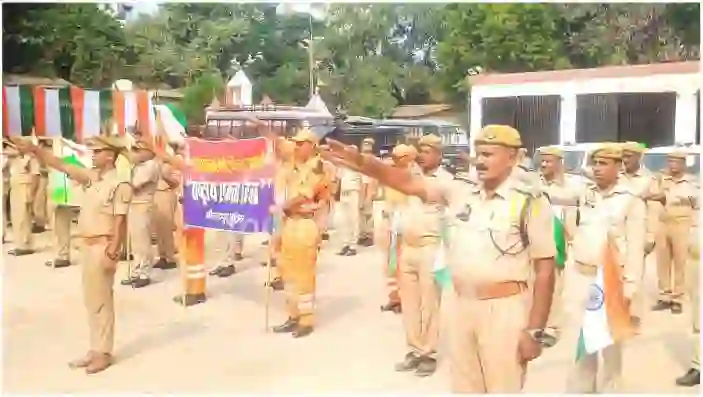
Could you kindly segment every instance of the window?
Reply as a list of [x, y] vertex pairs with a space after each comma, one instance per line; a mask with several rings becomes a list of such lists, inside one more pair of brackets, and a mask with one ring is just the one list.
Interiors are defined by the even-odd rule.
[[468, 146], [468, 139], [466, 135], [465, 131], [460, 128], [456, 127], [440, 127], [438, 130], [439, 134], [442, 139], [443, 145], [448, 146]]

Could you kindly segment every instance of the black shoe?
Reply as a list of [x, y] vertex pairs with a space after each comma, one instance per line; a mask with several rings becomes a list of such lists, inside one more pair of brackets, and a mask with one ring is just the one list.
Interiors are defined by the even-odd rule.
[[365, 237], [360, 239], [359, 238], [359, 243], [358, 245], [365, 247], [370, 247], [374, 245], [373, 239], [369, 237]]
[[337, 255], [342, 256], [346, 256], [348, 251], [351, 249], [349, 246], [345, 245], [346, 246], [343, 246], [341, 250], [337, 253]]
[[147, 286], [151, 284], [151, 282], [150, 278], [146, 277], [139, 277], [134, 280], [132, 284], [133, 288], [142, 288]]
[[305, 337], [309, 335], [313, 332], [313, 327], [311, 326], [297, 326], [295, 330], [292, 331], [292, 334], [293, 338], [301, 338]]
[[173, 301], [179, 304], [179, 305], [190, 306], [206, 302], [207, 299], [205, 294], [199, 294], [195, 295], [185, 295], [185, 304], [184, 301], [184, 296], [180, 295], [173, 298]]
[[651, 310], [654, 311], [659, 311], [670, 310], [672, 305], [672, 302], [662, 301], [664, 300], [658, 300]]
[[210, 271], [209, 272], [208, 274], [211, 276], [217, 276], [224, 268], [224, 266], [217, 266], [217, 267]]
[[62, 268], [71, 266], [71, 265], [70, 261], [61, 259], [54, 259], [53, 261], [49, 261], [45, 262], [45, 265], [49, 267], [56, 268]]
[[124, 253], [120, 255], [120, 261], [130, 261], [134, 259], [134, 258], [133, 254], [128, 254]]
[[129, 277], [129, 278], [121, 280], [120, 283], [121, 285], [126, 286], [130, 286], [134, 284], [134, 282], [139, 278], [137, 277]]
[[273, 327], [272, 330], [275, 333], [287, 333], [292, 332], [297, 329], [298, 325], [298, 320], [296, 319], [288, 318], [285, 323], [282, 324], [278, 326]]
[[691, 387], [695, 386], [700, 384], [700, 371], [696, 369], [691, 368], [685, 375], [676, 379], [676, 383], [678, 386]]
[[321, 237], [323, 241], [328, 241], [329, 239], [329, 233], [325, 232], [323, 233], [322, 233]]
[[165, 270], [168, 270], [177, 268], [177, 264], [174, 262], [170, 262], [163, 258], [161, 258], [156, 262], [158, 263], [154, 264], [153, 268]]
[[243, 260], [243, 254], [238, 253], [236, 254], [235, 255], [234, 261], [235, 259], [235, 261], [239, 261]]
[[670, 309], [672, 314], [681, 314], [683, 310], [682, 309], [682, 304], [677, 302], [672, 302], [671, 305], [671, 309]]
[[31, 232], [34, 234], [39, 234], [45, 232], [46, 230], [45, 226], [33, 225]]
[[397, 314], [402, 312], [401, 305], [399, 302], [389, 302], [384, 305], [383, 304], [380, 308], [382, 312], [393, 312]]
[[266, 241], [263, 241], [261, 245], [264, 246], [269, 245], [269, 240], [264, 240]]
[[400, 372], [404, 372], [413, 371], [417, 369], [420, 363], [420, 357], [415, 354], [416, 353], [410, 353], [406, 354], [404, 360], [396, 364], [395, 365], [395, 371]]
[[236, 270], [234, 265], [230, 265], [222, 268], [221, 269], [217, 274], [218, 277], [225, 278], [229, 277], [235, 274]]
[[437, 366], [436, 359], [429, 357], [421, 357], [418, 365], [415, 371], [415, 375], [421, 377], [426, 377], [431, 375], [435, 373]]
[[31, 254], [35, 253], [35, 251], [30, 249], [13, 249], [9, 251], [8, 250], [8, 255], [19, 256], [31, 255]]
[[343, 256], [356, 256], [357, 254], [357, 252], [355, 248], [349, 248]]
[[275, 278], [275, 279], [269, 282], [265, 283], [265, 286], [271, 288], [275, 291], [280, 291], [284, 289], [284, 284], [281, 278]]

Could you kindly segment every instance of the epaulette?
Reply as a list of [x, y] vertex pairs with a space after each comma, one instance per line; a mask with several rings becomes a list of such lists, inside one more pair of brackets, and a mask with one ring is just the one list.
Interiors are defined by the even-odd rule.
[[523, 184], [521, 184], [513, 187], [514, 190], [526, 196], [533, 197], [531, 198], [536, 198], [540, 197], [544, 194], [543, 193], [542, 189], [536, 186], [534, 186]]
[[462, 182], [465, 183], [473, 185], [477, 185], [477, 183], [473, 180], [470, 177], [467, 172], [460, 172], [454, 175], [454, 180], [457, 180]]

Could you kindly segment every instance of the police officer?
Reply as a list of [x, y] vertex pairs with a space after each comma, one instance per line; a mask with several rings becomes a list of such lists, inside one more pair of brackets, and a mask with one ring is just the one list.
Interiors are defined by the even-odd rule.
[[320, 203], [329, 199], [329, 181], [326, 180], [320, 159], [315, 153], [318, 138], [308, 129], [302, 128], [291, 140], [296, 143], [295, 154], [295, 163], [287, 180], [287, 199], [283, 206], [283, 210], [286, 217], [281, 234], [281, 251], [278, 264], [285, 286], [288, 317], [287, 321], [273, 329], [276, 333], [291, 333], [294, 338], [305, 337], [314, 331], [314, 305], [316, 270], [320, 236], [313, 214], [320, 208]]
[[[266, 285], [276, 291], [284, 290], [283, 281], [277, 264], [281, 248], [281, 234], [284, 218], [282, 210], [283, 205], [286, 201], [286, 191], [287, 179], [294, 164], [294, 157], [295, 143], [286, 139], [282, 139], [277, 143], [279, 156], [276, 172], [274, 178], [274, 198], [275, 204], [271, 210], [274, 225], [269, 248], [269, 252], [271, 264], [271, 271], [270, 280], [267, 281]], [[268, 266], [268, 263], [263, 264]]]
[[138, 141], [132, 146], [131, 161], [133, 165], [132, 176], [133, 197], [129, 213], [129, 236], [133, 255], [136, 263], [128, 279], [121, 281], [122, 285], [131, 285], [135, 288], [147, 287], [151, 282], [150, 274], [153, 264], [153, 256], [151, 240], [151, 225], [154, 197], [160, 174], [158, 165], [154, 159], [155, 155], [151, 148], [143, 141]]
[[[375, 180], [364, 175], [361, 176], [360, 202], [359, 225], [359, 237], [358, 244], [365, 247], [372, 246], [374, 242], [374, 214], [373, 203], [377, 193], [377, 184]], [[362, 153], [373, 155], [373, 149], [375, 142], [372, 138], [368, 137], [363, 139], [361, 149]]]
[[3, 140], [2, 165], [3, 187], [2, 205], [3, 217], [2, 242], [6, 243], [6, 232], [9, 225], [10, 218], [9, 216], [10, 212], [8, 206], [9, 202], [10, 184], [10, 168], [12, 160], [16, 158], [19, 154], [14, 144], [13, 144], [8, 140]]
[[[579, 226], [573, 239], [572, 254], [575, 261], [572, 288], [575, 295], [580, 296], [584, 299], [574, 311], [581, 312], [588, 306], [589, 290], [598, 271], [598, 267], [603, 266], [603, 255], [606, 243], [613, 243], [617, 247], [618, 259], [622, 268], [623, 302], [614, 302], [628, 312], [632, 301], [640, 287], [643, 268], [646, 228], [646, 204], [628, 185], [619, 181], [619, 174], [622, 167], [622, 147], [615, 143], [605, 143], [591, 153], [594, 184], [587, 187], [575, 200], [578, 206], [579, 216]], [[588, 354], [576, 362], [569, 378], [568, 391], [578, 393], [593, 393], [597, 391], [597, 380], [602, 372], [602, 388], [605, 392], [618, 390], [622, 377], [622, 345], [618, 342], [606, 347], [598, 353]], [[599, 356], [603, 357], [603, 366], [599, 369]]]
[[156, 240], [159, 257], [159, 260], [154, 264], [154, 268], [166, 270], [176, 268], [174, 232], [175, 227], [174, 220], [177, 202], [177, 190], [180, 185], [181, 177], [180, 172], [176, 170], [169, 164], [159, 160], [159, 179], [154, 196], [153, 225], [156, 232]]
[[214, 239], [217, 266], [209, 272], [209, 275], [224, 278], [229, 277], [236, 273], [236, 269], [235, 262], [243, 260], [243, 234], [226, 231], [215, 231], [216, 234]]
[[[450, 188], [413, 176], [410, 172], [381, 164], [370, 156], [364, 156], [335, 141], [328, 140], [332, 152], [323, 154], [339, 165], [356, 169], [403, 193], [419, 197], [428, 202], [443, 202], [449, 209], [449, 241], [447, 253], [457, 297], [453, 313], [451, 358], [452, 392], [503, 393], [519, 392], [523, 386], [526, 364], [541, 354], [541, 335], [548, 319], [553, 294], [555, 249], [552, 234], [552, 217], [547, 199], [531, 186], [524, 186], [511, 176], [517, 157], [517, 151], [522, 145], [519, 133], [509, 126], [490, 125], [483, 128], [476, 138], [476, 164], [480, 186], [458, 180]], [[527, 295], [527, 281], [530, 276], [530, 263], [534, 269], [533, 297]], [[522, 233], [515, 233], [516, 226]]]
[[700, 284], [700, 245], [699, 222], [698, 211], [700, 210], [698, 201], [696, 196], [690, 196], [690, 200], [695, 203], [696, 214], [692, 218], [692, 227], [689, 236], [688, 278], [692, 308], [692, 319], [693, 331], [695, 335], [694, 352], [690, 367], [686, 374], [676, 379], [676, 384], [680, 386], [692, 387], [700, 384]]
[[[540, 149], [537, 157], [540, 165], [540, 182], [542, 190], [548, 198], [553, 195], [569, 195], [575, 189], [565, 178], [563, 166], [563, 150], [557, 147], [549, 146]], [[555, 285], [551, 311], [544, 337], [544, 341], [547, 346], [552, 346], [558, 341], [564, 322], [563, 295], [564, 285], [564, 273], [567, 257], [566, 247], [557, 247], [558, 254], [555, 260]], [[566, 242], [574, 235], [576, 225], [576, 212], [574, 208], [551, 205], [553, 212], [564, 228]], [[563, 252], [558, 251], [563, 248]]]
[[355, 171], [341, 167], [337, 169], [340, 188], [340, 199], [338, 209], [342, 217], [339, 227], [343, 245], [341, 250], [337, 255], [346, 256], [353, 256], [357, 254], [356, 245], [359, 241], [359, 230], [361, 211], [362, 189], [362, 175]]
[[90, 349], [85, 356], [70, 363], [71, 368], [85, 368], [86, 373], [91, 374], [103, 371], [112, 364], [112, 352], [114, 341], [114, 324], [115, 320], [113, 290], [114, 277], [121, 247], [126, 239], [126, 219], [132, 194], [132, 190], [129, 181], [120, 179], [115, 169], [115, 160], [124, 147], [120, 139], [115, 137], [99, 136], [86, 141], [86, 146], [93, 151], [93, 170], [88, 170], [65, 164], [52, 154], [26, 141], [14, 141], [26, 151], [32, 153], [48, 166], [65, 173], [72, 179], [82, 184], [85, 191], [85, 196], [78, 221], [78, 231], [82, 240], [81, 249], [81, 259], [84, 301], [88, 316], [88, 323], [90, 331]]
[[[655, 181], [655, 179], [651, 172], [641, 165], [641, 160], [645, 150], [644, 146], [636, 142], [626, 142], [622, 145], [623, 155], [623, 168], [620, 177], [621, 182], [627, 185], [636, 194], [641, 197], [649, 193]], [[658, 216], [661, 205], [653, 201], [646, 202], [647, 210], [646, 235], [644, 256], [648, 256], [654, 249], [656, 228], [658, 225]], [[634, 324], [639, 326], [645, 310], [645, 298], [643, 279], [642, 279], [632, 302], [632, 315]], [[644, 277], [644, 268], [641, 273]], [[643, 266], [645, 262], [643, 259]]]
[[[48, 218], [47, 213], [47, 201], [48, 197], [47, 193], [48, 183], [48, 168], [43, 164], [39, 164], [40, 174], [32, 202], [33, 224], [32, 229], [32, 233], [43, 233], [46, 229], [47, 222]], [[39, 138], [39, 146], [46, 149], [50, 149], [52, 146], [52, 142], [51, 138]]]
[[659, 298], [652, 310], [657, 311], [669, 310], [674, 314], [682, 314], [682, 304], [685, 286], [685, 274], [687, 253], [688, 249], [687, 240], [692, 221], [693, 211], [692, 202], [686, 197], [695, 197], [695, 179], [690, 175], [686, 173], [686, 153], [676, 151], [667, 155], [667, 174], [662, 177], [660, 182], [655, 184], [652, 192], [644, 198], [661, 203], [663, 207], [660, 224], [657, 230], [656, 241], [657, 269]]
[[18, 156], [10, 160], [10, 196], [12, 216], [13, 237], [14, 249], [9, 251], [8, 254], [18, 256], [26, 255], [34, 253], [32, 245], [32, 209], [33, 193], [38, 185], [40, 177], [40, 169], [38, 161], [27, 153], [23, 153], [21, 146], [17, 143], [30, 138], [22, 138], [14, 141], [20, 152]]

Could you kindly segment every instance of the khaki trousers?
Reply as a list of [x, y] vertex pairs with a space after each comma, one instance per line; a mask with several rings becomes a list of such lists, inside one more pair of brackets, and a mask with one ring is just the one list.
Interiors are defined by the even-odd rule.
[[65, 206], [57, 206], [54, 212], [54, 218], [55, 216], [53, 231], [54, 237], [55, 259], [70, 261], [71, 224], [73, 219], [74, 213], [73, 208]]
[[115, 271], [108, 271], [103, 266], [103, 261], [108, 242], [105, 238], [104, 241], [88, 246], [85, 241], [81, 244], [81, 262], [84, 303], [87, 312], [90, 335], [90, 350], [99, 353], [111, 354], [113, 349], [115, 320], [113, 289]]
[[[601, 392], [606, 393], [615, 393], [620, 388], [622, 379], [622, 346], [618, 343], [603, 349], [600, 353], [590, 354], [575, 362], [567, 382], [567, 392], [580, 394]], [[577, 313], [578, 323], [576, 329], [581, 329], [581, 315], [585, 310], [589, 296], [589, 288], [594, 278], [575, 271], [570, 274], [573, 281], [570, 285], [570, 289], [576, 297], [580, 297], [570, 312]], [[598, 389], [598, 382], [599, 372], [602, 377], [601, 382], [602, 387]], [[603, 367], [599, 369], [599, 355], [602, 356]]]
[[150, 227], [152, 216], [152, 207], [151, 203], [132, 203], [130, 207], [128, 220], [131, 248], [134, 258], [135, 265], [131, 277], [149, 277], [153, 264], [153, 256]]
[[337, 209], [342, 218], [338, 227], [343, 245], [351, 247], [356, 246], [359, 236], [359, 216], [360, 212], [359, 207], [359, 191], [342, 191], [339, 203]]
[[374, 202], [371, 200], [362, 203], [361, 208], [359, 211], [359, 236], [362, 238], [374, 238], [374, 217], [373, 206]]
[[175, 227], [174, 218], [176, 208], [177, 200], [175, 193], [171, 191], [157, 191], [154, 196], [153, 225], [156, 235], [158, 253], [159, 257], [164, 259], [169, 262], [174, 261], [175, 254], [174, 231]]
[[16, 184], [11, 187], [10, 195], [12, 216], [13, 240], [16, 249], [24, 249], [28, 250], [32, 249], [32, 230], [31, 205], [30, 184]]
[[314, 303], [316, 283], [316, 270], [318, 250], [320, 239], [318, 228], [314, 219], [296, 218], [290, 218], [285, 221], [282, 232], [280, 259], [277, 264], [284, 283], [286, 296], [286, 305], [289, 318], [298, 319], [300, 326], [314, 326]]
[[41, 175], [35, 192], [32, 204], [33, 221], [37, 226], [44, 227], [47, 225], [47, 198], [48, 176]]
[[235, 233], [227, 231], [217, 231], [214, 239], [215, 245], [214, 250], [216, 266], [227, 266], [235, 264], [235, 254], [242, 254], [243, 250], [243, 243], [244, 235], [239, 233]]
[[518, 355], [518, 342], [522, 332], [526, 326], [531, 296], [527, 290], [519, 294], [504, 298], [484, 300], [478, 300], [459, 295], [455, 296], [450, 332], [450, 341], [451, 389], [453, 393], [518, 393], [523, 389], [526, 367], [520, 363]]
[[689, 253], [690, 254], [688, 264], [688, 275], [687, 273], [692, 309], [692, 321], [693, 331], [696, 337], [694, 345], [694, 353], [691, 366], [695, 369], [700, 370], [700, 282], [699, 278], [700, 270], [700, 252], [699, 248], [700, 244], [698, 241], [695, 248], [693, 246]]
[[403, 243], [401, 248], [399, 288], [401, 302], [403, 306], [402, 315], [406, 338], [406, 342], [411, 351], [420, 356], [433, 356], [437, 350], [439, 332], [441, 292], [432, 272], [433, 263], [438, 251], [438, 246], [434, 244], [421, 247], [416, 247]]
[[3, 219], [2, 230], [2, 234], [3, 240], [5, 239], [7, 230], [9, 226], [9, 215], [8, 206], [10, 194], [9, 193], [9, 182], [4, 181], [3, 191], [2, 212]]
[[555, 278], [554, 290], [551, 309], [547, 323], [547, 328], [553, 332], [555, 337], [557, 337], [564, 323], [563, 317], [564, 317], [563, 301], [564, 279], [564, 269], [555, 268], [554, 274]]
[[688, 247], [688, 237], [691, 230], [691, 221], [687, 219], [675, 220], [662, 222], [658, 230], [656, 238], [657, 274], [658, 279], [659, 299], [663, 301], [681, 303], [682, 301], [686, 286], [685, 276]]

